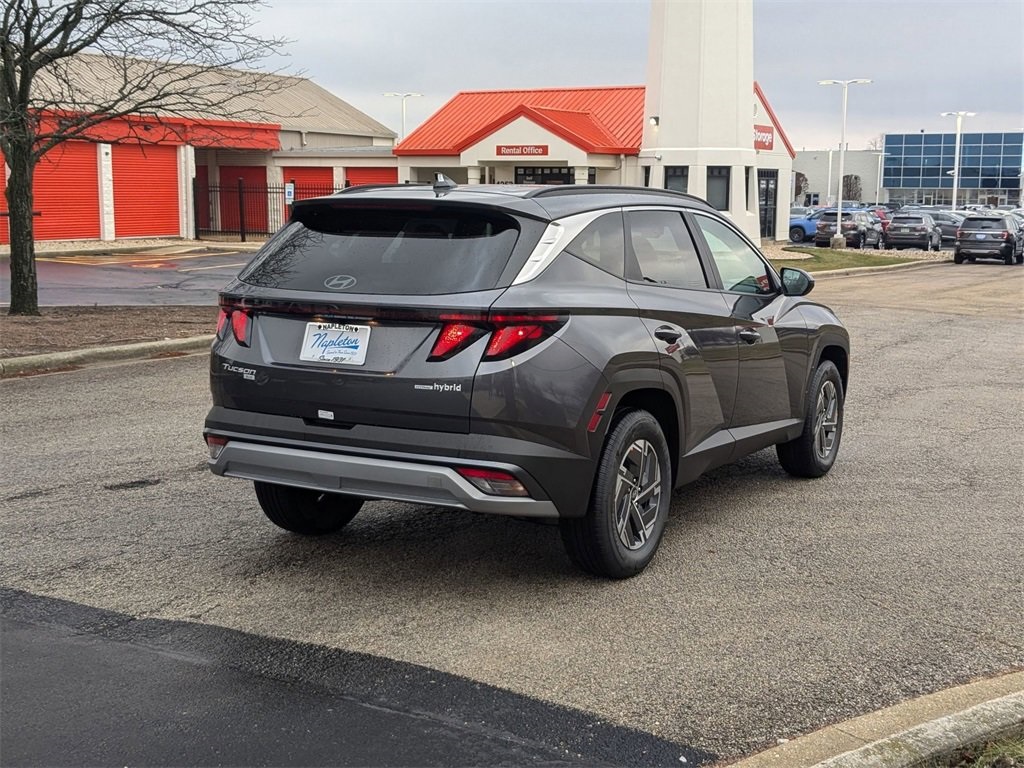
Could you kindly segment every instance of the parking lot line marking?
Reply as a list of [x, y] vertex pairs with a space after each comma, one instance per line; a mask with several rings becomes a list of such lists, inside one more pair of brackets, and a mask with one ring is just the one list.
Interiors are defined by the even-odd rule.
[[206, 270], [240, 266], [244, 265], [248, 262], [238, 262], [240, 263], [220, 264], [208, 266], [190, 268], [180, 269], [177, 271], [182, 272], [186, 272]]
[[166, 261], [176, 261], [208, 258], [238, 256], [234, 253], [223, 253], [217, 254], [203, 253], [195, 254], [136, 254], [113, 258], [109, 256], [97, 257], [59, 257], [37, 257], [37, 261], [45, 261], [57, 263], [96, 266], [124, 264], [147, 263]]

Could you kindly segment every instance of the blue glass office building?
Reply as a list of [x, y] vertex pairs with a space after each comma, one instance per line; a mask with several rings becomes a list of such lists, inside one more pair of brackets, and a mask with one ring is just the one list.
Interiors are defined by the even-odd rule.
[[[955, 139], [955, 133], [910, 133], [885, 135], [883, 186], [888, 190], [888, 199], [893, 202], [935, 204], [951, 204], [952, 197]], [[1023, 131], [1008, 133], [962, 133], [961, 138], [960, 169], [958, 199], [959, 204], [985, 203], [1021, 205]]]

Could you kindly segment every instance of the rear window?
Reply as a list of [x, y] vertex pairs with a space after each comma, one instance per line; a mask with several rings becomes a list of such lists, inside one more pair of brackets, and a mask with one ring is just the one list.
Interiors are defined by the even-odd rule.
[[892, 224], [924, 224], [924, 219], [919, 216], [897, 216], [892, 219]]
[[[824, 213], [820, 218], [824, 221], [829, 221], [833, 222], [836, 221], [837, 213], [835, 212]], [[853, 214], [844, 212], [843, 215], [843, 221], [848, 221], [852, 219]]]
[[477, 210], [448, 208], [382, 209], [317, 205], [300, 207], [290, 223], [270, 240], [240, 277], [244, 282], [259, 286], [309, 291], [344, 290], [350, 293], [428, 295], [469, 292], [495, 288], [509, 260], [520, 231], [512, 218]]
[[964, 220], [961, 228], [965, 229], [980, 230], [1001, 230], [1005, 229], [1004, 223], [1002, 219], [986, 218], [977, 218], [969, 217]]

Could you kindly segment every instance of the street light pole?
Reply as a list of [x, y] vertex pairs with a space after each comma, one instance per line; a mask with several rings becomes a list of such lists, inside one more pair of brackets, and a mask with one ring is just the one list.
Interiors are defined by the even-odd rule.
[[965, 111], [959, 111], [955, 112], [945, 112], [939, 115], [945, 117], [956, 116], [953, 180], [952, 201], [952, 209], [957, 211], [957, 202], [959, 183], [959, 170], [960, 164], [961, 142], [962, 122], [964, 117], [974, 117], [976, 113]]
[[397, 97], [401, 98], [401, 132], [400, 141], [405, 138], [406, 130], [406, 100], [411, 97], [420, 97], [424, 94], [412, 92], [401, 93], [397, 92], [388, 92], [381, 95], [388, 97]]
[[818, 85], [842, 85], [842, 115], [839, 169], [839, 177], [837, 203], [836, 236], [832, 239], [831, 247], [836, 248], [845, 247], [845, 236], [841, 234], [842, 226], [842, 212], [845, 150], [846, 141], [845, 137], [847, 113], [848, 86], [852, 84], [869, 84], [873, 80], [860, 78], [845, 80], [824, 80], [818, 81]]
[[874, 153], [878, 156], [878, 164], [876, 182], [876, 188], [875, 203], [876, 205], [880, 204], [880, 191], [882, 184], [882, 158], [890, 154], [883, 151]]

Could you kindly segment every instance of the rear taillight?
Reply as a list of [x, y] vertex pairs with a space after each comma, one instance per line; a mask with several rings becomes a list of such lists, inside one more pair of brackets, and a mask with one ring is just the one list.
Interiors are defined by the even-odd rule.
[[500, 328], [494, 331], [484, 356], [485, 359], [499, 359], [504, 356], [514, 353], [517, 349], [521, 351], [534, 344], [531, 344], [544, 338], [545, 334], [544, 325], [514, 325]]
[[432, 362], [446, 360], [469, 346], [484, 335], [490, 333], [490, 339], [483, 356], [484, 360], [491, 361], [502, 360], [525, 351], [547, 338], [565, 323], [565, 318], [555, 315], [534, 315], [520, 314], [497, 315], [447, 314], [440, 317], [444, 322], [427, 360]]
[[1005, 240], [1007, 240], [1011, 238], [1011, 232], [1005, 230], [1001, 232], [1001, 238]]
[[843, 222], [841, 226], [843, 230], [851, 230], [855, 228], [856, 224], [852, 222]]
[[515, 476], [504, 471], [466, 467], [462, 467], [455, 470], [482, 492], [492, 495], [523, 497], [529, 496], [529, 492]]
[[230, 325], [233, 337], [237, 343], [243, 346], [249, 346], [252, 322], [251, 311], [236, 304], [229, 300], [221, 300], [217, 329], [218, 338], [223, 338], [225, 326]]
[[205, 440], [209, 450], [210, 459], [217, 459], [229, 440], [225, 439], [227, 438], [213, 435], [206, 435]]
[[958, 240], [962, 237], [963, 231], [964, 230], [957, 228], [955, 236]]
[[432, 361], [446, 360], [469, 345], [484, 333], [483, 329], [466, 323], [456, 322], [449, 322], [442, 327], [428, 359]]
[[914, 231], [919, 232], [926, 232], [927, 228], [924, 226], [919, 226], [914, 228]]

